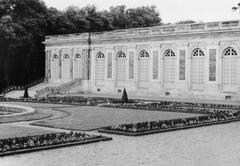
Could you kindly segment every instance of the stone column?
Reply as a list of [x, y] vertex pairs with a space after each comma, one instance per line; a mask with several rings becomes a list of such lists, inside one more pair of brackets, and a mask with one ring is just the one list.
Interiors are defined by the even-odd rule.
[[70, 62], [70, 78], [72, 81], [73, 77], [73, 67], [74, 53], [74, 48], [71, 49]]
[[117, 79], [116, 75], [117, 67], [116, 63], [117, 65], [116, 59], [117, 61], [116, 52], [114, 48], [113, 47], [114, 52], [113, 50], [112, 59], [112, 76], [114, 88], [116, 90], [117, 84], [116, 77]]
[[48, 76], [48, 82], [50, 78], [51, 80], [51, 51], [50, 49], [48, 56], [48, 72], [47, 70], [48, 74], [47, 72]]
[[48, 82], [49, 76], [48, 75], [49, 63], [47, 62], [49, 62], [48, 58], [49, 60], [48, 56], [49, 58], [49, 50], [45, 50], [45, 81]]
[[164, 80], [163, 76], [164, 72], [163, 74], [164, 70], [163, 72], [164, 66], [164, 57], [163, 52], [161, 47], [160, 52], [160, 63], [159, 61], [160, 68], [159, 75], [160, 73], [160, 78], [159, 78], [161, 86], [160, 84], [161, 89], [165, 88], [163, 87], [164, 85], [164, 82], [163, 84]]
[[62, 49], [60, 49], [59, 52], [59, 80], [63, 79], [62, 78]]
[[139, 57], [139, 52], [137, 48], [137, 46], [135, 51], [134, 66], [134, 71], [135, 85], [137, 89], [139, 87], [139, 83], [138, 82], [139, 78], [137, 77], [139, 77], [138, 73], [138, 69]]
[[223, 61], [223, 57], [219, 50], [218, 51], [218, 56], [219, 54], [218, 58], [219, 62], [217, 67], [218, 71], [217, 74], [218, 72], [218, 80], [219, 90], [222, 90], [222, 85], [223, 81], [221, 80], [223, 80], [222, 75], [222, 71], [223, 69], [222, 68], [223, 64], [222, 66]]
[[191, 90], [191, 51], [189, 51], [189, 45], [186, 52], [186, 76], [187, 86], [188, 90]]

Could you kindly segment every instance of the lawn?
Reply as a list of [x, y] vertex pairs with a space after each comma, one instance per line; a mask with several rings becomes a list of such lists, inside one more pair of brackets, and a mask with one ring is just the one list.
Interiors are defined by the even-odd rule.
[[31, 123], [31, 124], [56, 128], [57, 128], [88, 131], [96, 129], [103, 127], [109, 126], [126, 123], [130, 123], [146, 121], [161, 120], [173, 119], [178, 118], [185, 118], [187, 117], [200, 116], [197, 114], [179, 113], [173, 112], [148, 111], [144, 110], [129, 109], [109, 108], [90, 106], [74, 106], [76, 107], [61, 108], [59, 107], [54, 109], [61, 112], [65, 112], [69, 113], [67, 116], [43, 120]]
[[[36, 125], [57, 128], [88, 131], [96, 129], [103, 127], [109, 126], [126, 123], [132, 123], [145, 121], [164, 120], [170, 119], [191, 117], [196, 116], [201, 116], [196, 114], [169, 112], [152, 111], [131, 109], [108, 108], [93, 106], [80, 106], [72, 105], [50, 104], [38, 103], [12, 102], [12, 104], [22, 105], [32, 107], [36, 109], [38, 113], [23, 116], [7, 118], [8, 119], [0, 119], [0, 123], [19, 121], [29, 121], [39, 119], [41, 119], [30, 123]], [[10, 102], [7, 104], [11, 104]]]
[[55, 132], [55, 130], [51, 129], [35, 127], [31, 126], [24, 125], [12, 124], [6, 123], [8, 124], [0, 124], [0, 129], [1, 133], [0, 135], [0, 139], [9, 138], [17, 137], [28, 136], [43, 134], [45, 134]]

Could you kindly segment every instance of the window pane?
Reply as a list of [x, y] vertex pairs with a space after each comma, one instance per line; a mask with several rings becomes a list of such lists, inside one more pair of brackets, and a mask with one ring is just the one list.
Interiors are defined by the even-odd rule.
[[179, 55], [179, 80], [185, 80], [185, 76], [186, 64], [185, 66], [186, 61], [185, 63], [186, 57], [185, 58], [186, 55], [185, 50], [180, 50]]
[[153, 54], [153, 79], [158, 79], [158, 67], [159, 69], [158, 64], [158, 51], [154, 51]]
[[209, 52], [209, 81], [216, 81], [216, 49], [210, 49]]
[[111, 79], [112, 77], [112, 53], [108, 53], [107, 66], [107, 78]]
[[134, 79], [134, 52], [129, 52], [129, 79]]

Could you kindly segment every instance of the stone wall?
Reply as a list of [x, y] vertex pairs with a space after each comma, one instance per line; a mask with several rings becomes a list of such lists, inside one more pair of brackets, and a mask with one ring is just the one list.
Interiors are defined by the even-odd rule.
[[[85, 79], [83, 91], [94, 93], [122, 93], [123, 88], [126, 88], [129, 93], [140, 95], [144, 95], [178, 97], [194, 97], [220, 99], [230, 98], [236, 100], [240, 99], [240, 72], [239, 68], [240, 42], [240, 27], [239, 21], [226, 21], [224, 22], [216, 22], [196, 24], [162, 26], [112, 31], [91, 34], [91, 46], [88, 45], [88, 34], [74, 34], [55, 36], [47, 36], [44, 43], [46, 46], [46, 77], [49, 82], [67, 82], [77, 77]], [[87, 75], [90, 75], [90, 80], [87, 79]], [[90, 48], [90, 56], [88, 53]]]

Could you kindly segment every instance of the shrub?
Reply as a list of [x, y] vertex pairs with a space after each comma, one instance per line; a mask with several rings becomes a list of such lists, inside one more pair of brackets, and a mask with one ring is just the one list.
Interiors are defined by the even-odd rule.
[[125, 88], [124, 88], [122, 96], [122, 103], [128, 103], [128, 98], [127, 93]]
[[23, 95], [24, 98], [29, 98], [28, 89], [26, 86], [24, 93], [24, 97]]

